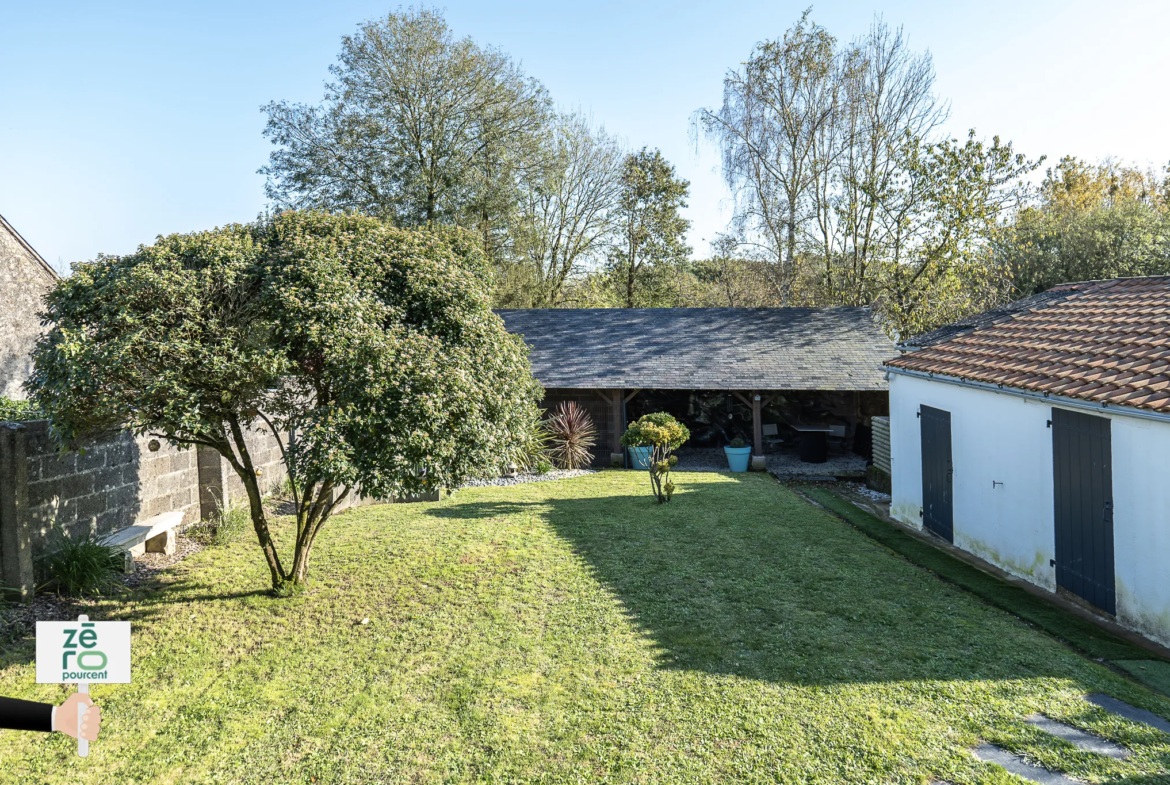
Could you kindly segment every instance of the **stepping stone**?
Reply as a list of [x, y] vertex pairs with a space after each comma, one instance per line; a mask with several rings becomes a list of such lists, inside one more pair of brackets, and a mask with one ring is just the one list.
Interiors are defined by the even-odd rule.
[[1087, 732], [1054, 720], [1041, 714], [1035, 714], [1026, 718], [1025, 722], [1047, 733], [1067, 741], [1082, 750], [1118, 759], [1124, 759], [1130, 755], [1129, 750], [1113, 742]]
[[1102, 708], [1132, 721], [1146, 724], [1170, 735], [1170, 721], [1146, 710], [1140, 709], [1103, 693], [1094, 693], [1087, 696], [1088, 701]]
[[1075, 780], [1071, 779], [1060, 773], [1051, 771], [1045, 768], [1028, 763], [1021, 757], [1002, 748], [991, 744], [982, 744], [973, 751], [976, 758], [983, 762], [996, 764], [1011, 773], [1041, 785], [1082, 785]]

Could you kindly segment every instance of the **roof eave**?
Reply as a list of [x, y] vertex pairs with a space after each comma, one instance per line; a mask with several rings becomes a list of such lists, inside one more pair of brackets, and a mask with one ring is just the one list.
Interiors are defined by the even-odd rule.
[[886, 363], [886, 368], [889, 373], [977, 389], [1002, 394], [1007, 394], [1071, 408], [1085, 409], [1136, 418], [1170, 423], [1170, 412], [1161, 412], [1154, 410], [1057, 395], [1045, 392], [1037, 392], [1008, 385], [984, 382], [937, 373], [907, 369]]

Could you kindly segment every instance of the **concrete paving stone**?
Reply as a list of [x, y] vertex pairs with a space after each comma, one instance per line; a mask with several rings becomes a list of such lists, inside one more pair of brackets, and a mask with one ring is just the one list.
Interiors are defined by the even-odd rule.
[[1042, 767], [1028, 763], [1023, 758], [1009, 751], [992, 744], [982, 744], [973, 751], [976, 758], [982, 762], [995, 764], [1011, 773], [1041, 785], [1080, 785], [1077, 781], [1069, 778], [1058, 772], [1054, 772]]
[[1170, 735], [1170, 721], [1146, 710], [1135, 707], [1111, 696], [1101, 693], [1093, 693], [1085, 697], [1088, 701], [1102, 708], [1132, 721], [1145, 724], [1155, 728]]
[[1049, 734], [1065, 740], [1082, 750], [1118, 759], [1124, 759], [1130, 755], [1129, 750], [1119, 744], [1082, 730], [1054, 720], [1041, 714], [1035, 714], [1026, 718], [1025, 722]]

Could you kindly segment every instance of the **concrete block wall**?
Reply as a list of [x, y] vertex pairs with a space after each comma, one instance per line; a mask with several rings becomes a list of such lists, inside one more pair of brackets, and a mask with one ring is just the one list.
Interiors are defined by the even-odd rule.
[[175, 448], [159, 442], [157, 451], [150, 450], [151, 438], [135, 438], [128, 432], [88, 443], [79, 451], [58, 453], [44, 421], [25, 423], [25, 457], [28, 487], [28, 519], [35, 557], [52, 544], [55, 534], [73, 537], [88, 532], [103, 536], [164, 512], [183, 511], [185, 524], [199, 519], [198, 476], [194, 450]]
[[[221, 457], [213, 448], [202, 447], [198, 449], [199, 489], [199, 499], [203, 518], [207, 518], [212, 512], [226, 506], [247, 505], [246, 494], [242, 480], [230, 464]], [[287, 474], [279, 444], [265, 425], [259, 424], [245, 433], [245, 441], [253, 464], [260, 472], [258, 484], [262, 495], [276, 490], [282, 485]], [[287, 434], [281, 434], [281, 441], [287, 445]]]
[[[22, 423], [0, 423], [0, 585], [17, 589], [24, 599], [32, 596], [35, 559], [53, 547], [59, 536], [107, 535], [166, 512], [182, 511], [184, 526], [209, 516], [223, 505], [247, 504], [242, 482], [228, 463], [213, 449], [179, 448], [149, 437], [136, 438], [127, 431], [89, 442], [77, 451], [58, 453], [45, 420]], [[262, 494], [277, 488], [286, 477], [280, 448], [267, 429], [256, 428], [247, 434], [248, 449], [255, 466], [261, 470], [260, 485]], [[351, 499], [346, 507], [364, 502]]]

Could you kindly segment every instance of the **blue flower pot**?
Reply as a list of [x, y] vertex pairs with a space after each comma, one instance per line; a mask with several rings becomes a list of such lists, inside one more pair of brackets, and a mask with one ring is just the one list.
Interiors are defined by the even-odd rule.
[[630, 467], [634, 469], [649, 471], [650, 466], [651, 451], [653, 449], [647, 445], [642, 447], [629, 447]]
[[747, 472], [752, 451], [752, 447], [734, 448], [726, 446], [724, 448], [731, 472]]

